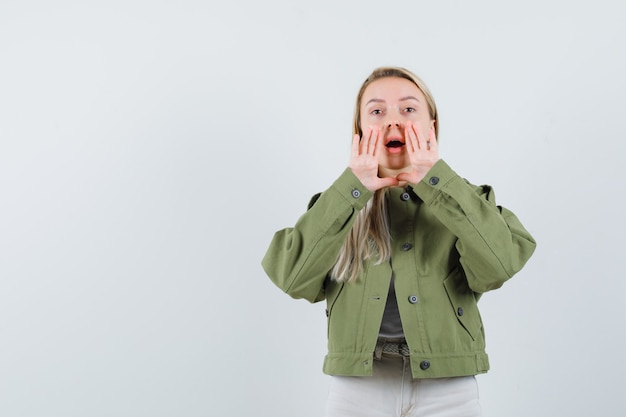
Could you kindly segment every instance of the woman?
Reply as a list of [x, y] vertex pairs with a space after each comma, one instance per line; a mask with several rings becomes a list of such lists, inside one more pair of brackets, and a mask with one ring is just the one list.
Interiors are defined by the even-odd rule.
[[271, 280], [290, 296], [315, 302], [327, 299], [328, 353], [324, 362], [324, 372], [332, 376], [326, 416], [480, 416], [475, 376], [489, 370], [482, 321], [476, 304], [482, 293], [499, 287], [521, 269], [535, 249], [535, 241], [511, 211], [496, 205], [493, 190], [488, 186], [473, 186], [460, 177], [438, 156], [438, 117], [434, 100], [424, 83], [405, 68], [377, 68], [363, 83], [356, 100], [352, 147], [349, 166], [326, 191], [315, 196], [294, 227], [277, 231], [262, 263]]

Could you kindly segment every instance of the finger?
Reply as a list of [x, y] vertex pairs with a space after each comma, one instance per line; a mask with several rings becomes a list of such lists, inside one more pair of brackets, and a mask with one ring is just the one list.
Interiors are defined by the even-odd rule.
[[413, 124], [411, 124], [411, 129], [413, 134], [415, 138], [416, 148], [420, 150], [423, 150], [425, 147], [425, 145], [422, 141], [419, 134], [417, 126]]
[[417, 149], [417, 139], [415, 135], [413, 129], [413, 125], [410, 121], [406, 123], [405, 128], [405, 144], [409, 150], [410, 152], [414, 153]]
[[352, 147], [351, 151], [353, 156], [355, 156], [359, 155], [359, 150], [361, 138], [358, 134], [353, 135]]
[[399, 182], [397, 178], [390, 177], [386, 177], [384, 178], [380, 178], [378, 182], [379, 188], [380, 189], [381, 188], [397, 186]]
[[409, 173], [401, 173], [396, 177], [398, 181], [404, 181], [411, 182], [411, 177]]
[[370, 125], [365, 131], [363, 138], [361, 142], [361, 150], [360, 154], [367, 154], [369, 151], [370, 143], [372, 135], [372, 128]]
[[378, 153], [378, 148], [380, 143], [382, 143], [381, 138], [381, 132], [379, 128], [377, 127], [373, 127], [372, 131], [372, 135], [371, 152], [372, 156], [376, 156]]
[[380, 129], [376, 126], [372, 126], [372, 131], [369, 145], [368, 154], [372, 155], [376, 155], [376, 150], [380, 134]]

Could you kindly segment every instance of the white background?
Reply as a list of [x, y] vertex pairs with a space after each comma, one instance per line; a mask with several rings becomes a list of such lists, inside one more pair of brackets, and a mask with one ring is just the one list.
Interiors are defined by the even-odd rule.
[[626, 113], [626, 7], [621, 0], [575, 1], [277, 1], [19, 1], [3, 0], [0, 6], [0, 413], [3, 417], [180, 416], [322, 416], [329, 378], [320, 372], [326, 344], [324, 305], [293, 300], [275, 288], [259, 266], [274, 231], [294, 224], [314, 192], [325, 190], [347, 165], [354, 98], [363, 79], [378, 65], [399, 65], [413, 70], [429, 84], [441, 112], [441, 155], [457, 172], [474, 183], [494, 185], [499, 203], [513, 210], [538, 240], [538, 249], [524, 270], [502, 288], [480, 300], [493, 371], [478, 377], [485, 417], [560, 416], [623, 416], [625, 363], [624, 204]]

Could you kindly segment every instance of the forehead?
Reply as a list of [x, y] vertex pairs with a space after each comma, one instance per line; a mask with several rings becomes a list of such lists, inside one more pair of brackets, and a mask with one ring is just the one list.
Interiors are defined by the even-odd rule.
[[423, 102], [425, 101], [424, 96], [420, 89], [411, 81], [404, 78], [394, 77], [386, 77], [374, 81], [367, 86], [363, 93], [361, 104], [365, 105], [371, 100], [391, 102], [398, 101], [410, 97], [414, 97]]

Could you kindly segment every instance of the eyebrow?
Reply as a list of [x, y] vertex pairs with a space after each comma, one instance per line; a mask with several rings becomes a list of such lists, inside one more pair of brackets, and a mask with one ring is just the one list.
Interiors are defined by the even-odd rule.
[[[420, 100], [414, 96], [407, 96], [400, 98], [399, 101], [414, 100], [418, 102], [420, 102]], [[385, 101], [386, 100], [375, 98], [371, 99], [365, 104], [368, 105], [373, 102], [376, 103], [384, 103]]]

